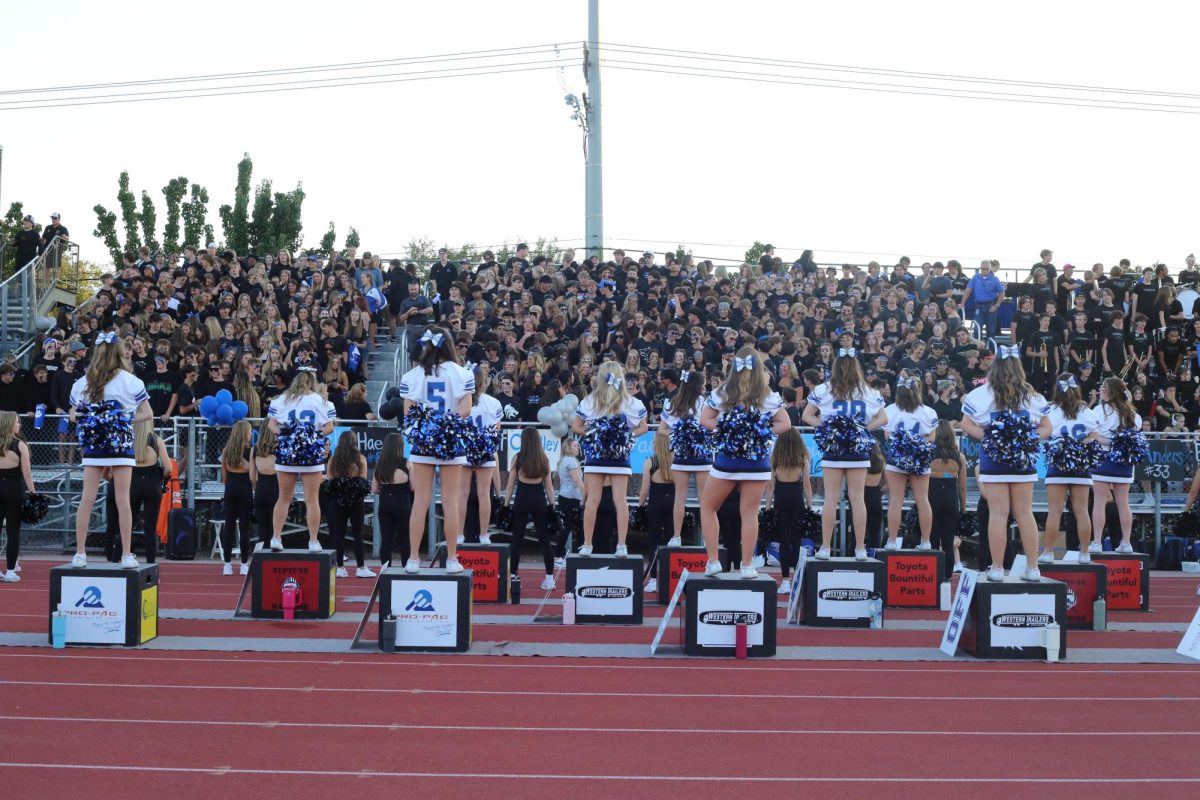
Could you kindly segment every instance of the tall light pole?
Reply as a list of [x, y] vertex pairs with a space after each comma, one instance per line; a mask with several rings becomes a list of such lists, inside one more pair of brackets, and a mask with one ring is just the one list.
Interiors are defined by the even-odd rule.
[[598, 10], [599, 0], [588, 0], [588, 37], [584, 54], [584, 70], [587, 83], [587, 91], [584, 98], [586, 141], [585, 166], [585, 251], [587, 255], [600, 255], [603, 259], [603, 202], [601, 100], [601, 81], [599, 59], [600, 52]]

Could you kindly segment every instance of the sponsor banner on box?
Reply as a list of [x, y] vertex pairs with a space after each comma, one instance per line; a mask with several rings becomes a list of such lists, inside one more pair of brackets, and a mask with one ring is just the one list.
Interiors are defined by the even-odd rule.
[[[282, 587], [285, 581], [290, 578], [294, 579], [299, 587], [301, 595], [296, 610], [314, 612], [319, 611], [320, 574], [321, 564], [314, 559], [292, 561], [279, 559], [269, 559], [264, 562], [262, 569], [262, 609], [283, 612]], [[330, 592], [334, 590], [332, 577], [330, 583]]]
[[1106, 603], [1109, 610], [1140, 610], [1142, 603], [1143, 561], [1139, 558], [1119, 557], [1107, 558], [1102, 554], [1093, 557], [1094, 562], [1103, 564], [1107, 569], [1107, 594]]
[[61, 603], [67, 618], [66, 641], [75, 643], [124, 644], [125, 640], [128, 581], [123, 578], [64, 575], [62, 579], [61, 590]]
[[141, 617], [139, 642], [143, 643], [157, 637], [158, 605], [158, 585], [153, 585], [143, 590], [141, 594]]
[[458, 582], [450, 580], [430, 581], [406, 581], [392, 582], [391, 609], [396, 619], [396, 642], [397, 646], [451, 648], [457, 643], [458, 607]]
[[503, 557], [501, 551], [464, 549], [460, 547], [457, 553], [458, 559], [463, 568], [472, 572], [473, 584], [473, 600], [480, 602], [499, 602], [501, 598], [501, 565]]
[[832, 570], [817, 572], [817, 616], [822, 618], [843, 619], [859, 619], [871, 616], [870, 602], [874, 592], [874, 574], [870, 572], [851, 570]]
[[676, 586], [683, 572], [686, 571], [693, 575], [702, 574], [707, 562], [707, 554], [703, 552], [669, 552], [668, 559], [668, 583], [665, 589], [665, 593], [668, 597], [674, 594]]
[[939, 601], [938, 563], [937, 556], [900, 554], [887, 556], [886, 562], [887, 597], [889, 604], [896, 606], [937, 606]]
[[[764, 612], [767, 594], [761, 591], [743, 590], [704, 589], [697, 592], [697, 612], [696, 643], [701, 646], [726, 648], [735, 646], [737, 624], [745, 624], [747, 628], [747, 645], [751, 647], [763, 645]], [[769, 611], [774, 612], [773, 602]]]
[[623, 569], [579, 569], [576, 573], [575, 593], [576, 599], [576, 613], [582, 615], [609, 616], [631, 616], [634, 612], [633, 570]]
[[997, 648], [1004, 647], [1020, 648], [1031, 647], [1042, 647], [1042, 629], [1055, 621], [1055, 595], [1048, 593], [1033, 594], [995, 594], [991, 595], [990, 645]]
[[1066, 605], [1068, 625], [1079, 627], [1091, 627], [1094, 619], [1094, 604], [1098, 596], [1098, 576], [1096, 572], [1070, 571], [1058, 571], [1053, 566], [1042, 570], [1044, 576], [1064, 583], [1067, 587]]

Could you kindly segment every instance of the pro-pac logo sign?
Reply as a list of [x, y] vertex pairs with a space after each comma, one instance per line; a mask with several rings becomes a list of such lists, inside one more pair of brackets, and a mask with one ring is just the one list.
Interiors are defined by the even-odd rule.
[[67, 642], [83, 644], [123, 644], [125, 640], [127, 597], [127, 580], [122, 578], [65, 575], [62, 579], [60, 596], [67, 618]]
[[698, 618], [700, 623], [711, 625], [736, 625], [740, 624], [757, 625], [763, 622], [763, 614], [755, 611], [730, 611], [712, 610], [700, 612]]
[[[390, 604], [397, 623], [396, 641], [398, 645], [410, 647], [442, 647], [453, 646], [457, 639], [459, 607], [456, 581], [424, 581], [414, 586], [409, 582], [395, 581], [391, 584], [397, 590], [392, 594]], [[411, 587], [412, 594], [405, 591]]]
[[81, 607], [85, 608], [98, 609], [104, 608], [102, 601], [102, 594], [99, 588], [92, 586], [88, 586], [84, 590], [79, 598], [74, 605], [77, 608]]
[[405, 609], [407, 611], [412, 611], [431, 612], [435, 611], [432, 600], [432, 594], [427, 590], [423, 589], [417, 591], [414, 595], [412, 600], [408, 604]]

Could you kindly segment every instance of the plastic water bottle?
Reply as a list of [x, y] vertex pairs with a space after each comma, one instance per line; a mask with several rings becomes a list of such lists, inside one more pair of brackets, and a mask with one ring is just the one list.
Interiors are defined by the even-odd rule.
[[1113, 548], [1110, 536], [1104, 536], [1102, 540], [1102, 550], [1105, 552], [1112, 552]]
[[381, 650], [384, 652], [394, 652], [396, 641], [396, 620], [394, 616], [390, 615], [384, 619], [381, 630]]
[[573, 593], [564, 593], [562, 598], [563, 616], [563, 625], [574, 625], [576, 621], [575, 597]]
[[38, 403], [35, 408], [34, 419], [34, 428], [40, 431], [43, 427], [47, 405], [43, 403]]
[[881, 629], [883, 624], [882, 615], [883, 605], [881, 596], [874, 596], [869, 599], [870, 623], [870, 629]]
[[65, 434], [69, 432], [69, 420], [66, 416], [59, 418], [58, 427], [58, 433]]
[[939, 606], [940, 610], [947, 611], [950, 609], [951, 595], [951, 585], [949, 581], [944, 581], [940, 583]]
[[52, 641], [52, 645], [54, 649], [65, 649], [66, 629], [67, 618], [63, 610], [63, 606], [61, 603], [57, 610], [52, 613], [51, 627]]
[[1104, 598], [1098, 598], [1094, 601], [1093, 610], [1093, 631], [1102, 631], [1106, 630], [1106, 602]]
[[737, 623], [735, 627], [735, 658], [740, 659], [746, 659], [748, 655], [748, 629], [746, 623]]
[[512, 604], [519, 604], [521, 597], [521, 580], [519, 575], [515, 573], [510, 577], [510, 600]]
[[1051, 622], [1043, 628], [1042, 632], [1044, 645], [1046, 650], [1046, 660], [1050, 663], [1056, 662], [1060, 660], [1060, 626], [1055, 622]]

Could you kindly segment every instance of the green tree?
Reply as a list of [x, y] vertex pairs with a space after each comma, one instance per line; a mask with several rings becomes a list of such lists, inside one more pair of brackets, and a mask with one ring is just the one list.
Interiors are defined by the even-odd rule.
[[294, 253], [300, 249], [303, 239], [302, 209], [305, 195], [301, 184], [297, 184], [296, 188], [289, 192], [274, 192], [274, 206], [271, 220], [272, 237], [267, 252], [285, 249]]
[[148, 192], [143, 190], [141, 197], [141, 211], [139, 215], [139, 220], [141, 225], [143, 242], [152, 252], [157, 251], [159, 247], [156, 236], [157, 224], [156, 210], [153, 201]]
[[94, 236], [102, 240], [111, 257], [113, 264], [121, 264], [123, 250], [117, 237], [116, 228], [116, 217], [115, 213], [108, 211], [103, 205], [97, 204], [93, 209], [97, 216], [97, 226], [93, 233]]
[[271, 192], [272, 184], [270, 180], [262, 180], [255, 191], [253, 208], [248, 227], [248, 239], [249, 251], [260, 255], [272, 248], [271, 241], [273, 237], [272, 218], [274, 211]]
[[331, 255], [336, 245], [336, 231], [334, 222], [330, 221], [327, 232], [322, 237], [319, 249], [316, 254], [327, 256]]
[[765, 244], [756, 240], [750, 248], [745, 253], [745, 263], [753, 266], [757, 266], [761, 257], [764, 253], [766, 248]]
[[180, 225], [181, 213], [181, 205], [187, 190], [187, 178], [179, 177], [170, 180], [162, 190], [166, 204], [166, 222], [163, 235], [163, 247], [169, 253], [179, 253], [181, 229]]
[[120, 175], [118, 183], [119, 187], [117, 198], [120, 206], [122, 222], [125, 232], [124, 248], [126, 252], [137, 252], [141, 245], [139, 230], [140, 217], [137, 210], [137, 198], [129, 188], [129, 175], [127, 171], [123, 171]]
[[426, 261], [431, 261], [436, 259], [437, 249], [432, 239], [413, 237], [408, 243], [406, 249], [408, 260], [417, 262]]
[[350, 226], [347, 233], [344, 249], [357, 248], [361, 245], [359, 232], [352, 226]]
[[238, 163], [234, 202], [232, 206], [226, 204], [219, 207], [219, 214], [222, 224], [226, 247], [231, 248], [240, 255], [248, 251], [249, 213], [253, 164], [247, 152]]
[[203, 249], [208, 241], [213, 241], [213, 227], [206, 222], [209, 195], [207, 189], [193, 182], [190, 187], [190, 199], [182, 205], [182, 214], [184, 225], [184, 234], [183, 245], [193, 247], [199, 250]]

